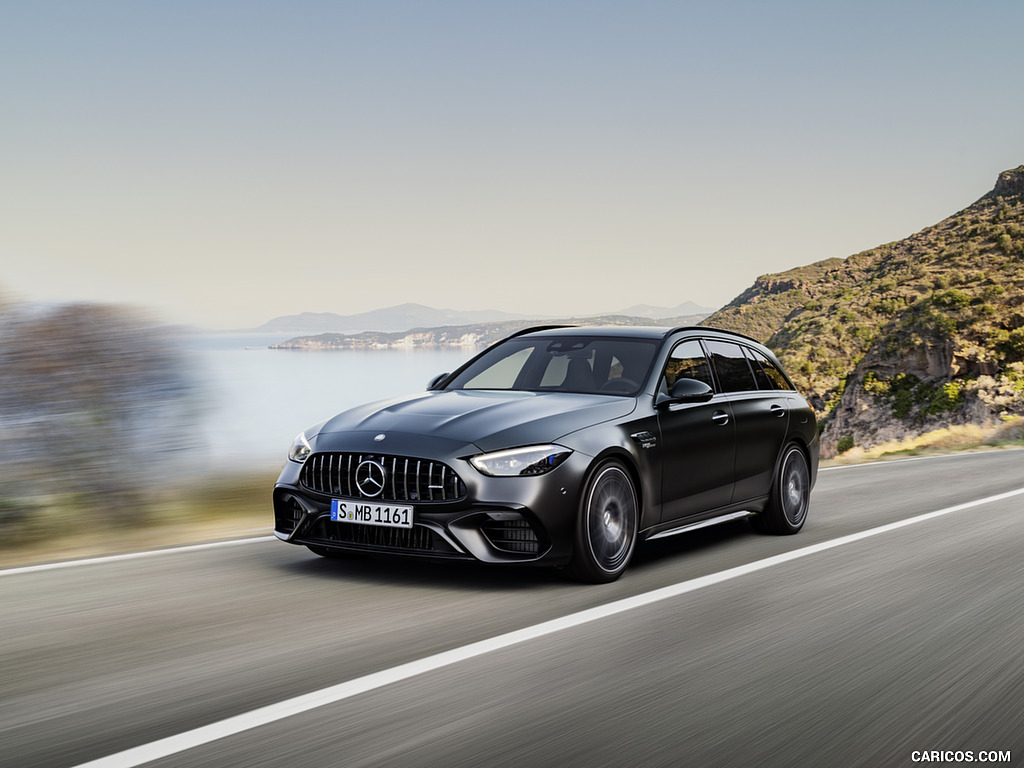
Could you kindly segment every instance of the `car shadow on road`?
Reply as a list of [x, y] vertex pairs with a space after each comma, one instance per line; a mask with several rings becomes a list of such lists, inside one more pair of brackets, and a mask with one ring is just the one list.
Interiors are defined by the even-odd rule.
[[674, 561], [682, 561], [699, 554], [709, 554], [718, 548], [735, 547], [738, 539], [762, 539], [760, 535], [753, 531], [749, 523], [744, 518], [676, 535], [645, 542], [638, 547], [630, 566], [631, 569], [645, 569], [660, 566], [671, 566]]
[[[442, 561], [381, 554], [354, 555], [335, 559], [320, 557], [302, 547], [294, 547], [294, 555], [277, 566], [290, 573], [304, 577], [380, 586], [403, 586], [464, 591], [508, 591], [541, 590], [564, 587], [584, 588], [588, 586], [571, 580], [561, 568], [506, 565], [493, 565], [462, 561]], [[735, 547], [739, 539], [761, 539], [744, 519], [731, 522], [665, 538], [639, 544], [629, 568], [619, 582], [628, 582], [630, 573], [649, 574], [659, 569], [668, 569], [674, 576], [693, 557], [711, 555], [720, 548]]]
[[376, 585], [420, 587], [456, 590], [513, 591], [543, 588], [569, 583], [562, 571], [554, 568], [493, 565], [462, 561], [441, 561], [381, 554], [359, 555], [335, 559], [321, 557], [296, 546], [295, 557], [279, 566], [290, 572], [308, 577]]

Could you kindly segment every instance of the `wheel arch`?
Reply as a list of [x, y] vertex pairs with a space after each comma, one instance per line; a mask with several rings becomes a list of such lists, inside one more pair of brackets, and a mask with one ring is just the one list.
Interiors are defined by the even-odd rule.
[[579, 505], [584, 504], [585, 488], [596, 471], [604, 462], [610, 459], [619, 460], [624, 466], [633, 484], [640, 512], [639, 528], [641, 532], [647, 527], [645, 517], [648, 510], [647, 504], [648, 490], [645, 486], [643, 477], [636, 457], [622, 446], [609, 446], [594, 457], [588, 466], [581, 487]]
[[[638, 466], [626, 450], [610, 448], [598, 453], [588, 464], [581, 488], [572, 556], [565, 570], [572, 578], [589, 583], [606, 583], [616, 580], [627, 567], [640, 540], [640, 528], [643, 508]], [[623, 494], [615, 495], [611, 489], [616, 485], [621, 489], [626, 480], [630, 484], [628, 505], [621, 504], [627, 497]], [[605, 478], [618, 475], [618, 479], [611, 480], [612, 486], [607, 486]], [[603, 490], [600, 496], [594, 495], [599, 487]], [[606, 487], [612, 495], [605, 497]]]
[[800, 449], [807, 463], [812, 489], [816, 482], [818, 469], [817, 450], [813, 447], [817, 442], [817, 433], [815, 432], [813, 439], [808, 441], [805, 435], [799, 431], [795, 431], [787, 435], [781, 446], [775, 461], [775, 470], [777, 471], [787, 446], [795, 443]]

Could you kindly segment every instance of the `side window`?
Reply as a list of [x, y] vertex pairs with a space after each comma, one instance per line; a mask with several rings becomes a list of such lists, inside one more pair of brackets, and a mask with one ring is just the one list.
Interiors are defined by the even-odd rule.
[[742, 392], [754, 390], [757, 386], [749, 364], [740, 345], [734, 343], [714, 340], [707, 340], [706, 344], [723, 392]]
[[767, 374], [763, 365], [767, 360], [759, 352], [747, 347], [742, 347], [746, 354], [755, 378], [758, 390], [775, 390], [777, 388], [772, 380]]
[[689, 340], [678, 344], [673, 350], [667, 363], [663, 380], [664, 392], [669, 392], [678, 378], [691, 378], [707, 383], [710, 387], [714, 388], [711, 370], [699, 340]]
[[760, 364], [766, 378], [771, 381], [774, 388], [780, 390], [793, 390], [794, 388], [792, 384], [781, 370], [769, 359], [761, 353], [755, 350], [748, 350]]

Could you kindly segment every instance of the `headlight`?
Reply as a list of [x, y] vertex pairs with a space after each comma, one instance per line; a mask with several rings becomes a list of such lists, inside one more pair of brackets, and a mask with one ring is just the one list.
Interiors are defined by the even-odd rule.
[[475, 456], [470, 459], [470, 463], [478, 470], [486, 475], [503, 477], [510, 476], [528, 476], [545, 474], [559, 465], [573, 452], [569, 449], [558, 445], [544, 445], [511, 449]]
[[304, 431], [295, 437], [288, 452], [288, 458], [293, 461], [301, 463], [308, 457], [312, 450]]

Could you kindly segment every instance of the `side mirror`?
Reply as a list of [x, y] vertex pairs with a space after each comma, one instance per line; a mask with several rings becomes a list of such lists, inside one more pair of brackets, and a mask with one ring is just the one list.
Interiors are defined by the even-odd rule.
[[668, 405], [678, 403], [700, 403], [709, 401], [714, 395], [712, 388], [705, 382], [689, 378], [680, 378], [675, 382], [669, 395], [659, 400], [658, 405]]
[[445, 373], [439, 374], [432, 378], [428, 383], [426, 389], [428, 391], [436, 389], [449, 375], [449, 373]]

